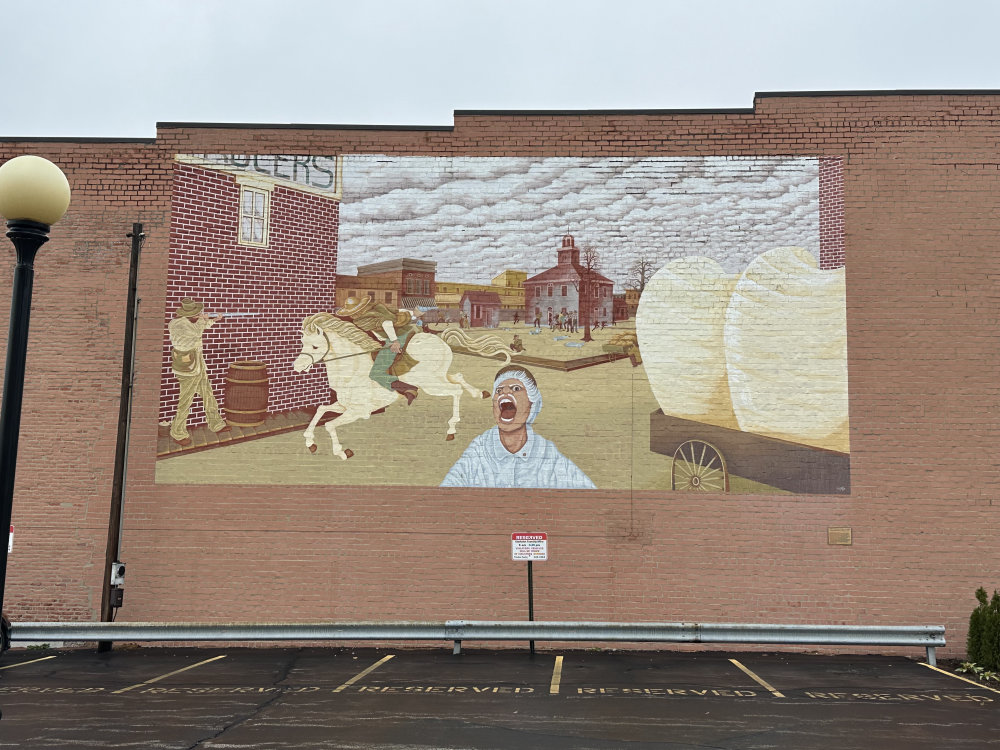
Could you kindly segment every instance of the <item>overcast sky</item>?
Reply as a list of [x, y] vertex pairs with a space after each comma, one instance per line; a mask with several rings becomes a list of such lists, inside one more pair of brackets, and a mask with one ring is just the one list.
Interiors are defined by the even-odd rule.
[[746, 0], [508, 0], [489, 2], [475, 0], [94, 0], [4, 0], [0, 57], [7, 81], [0, 113], [0, 136], [153, 137], [157, 121], [451, 125], [454, 109], [751, 108], [755, 91], [958, 88], [1000, 89], [1000, 56], [996, 53], [1000, 3], [916, 0]]
[[524, 270], [532, 276], [554, 265], [563, 234], [572, 234], [578, 246], [598, 250], [601, 273], [614, 280], [617, 293], [625, 290], [629, 267], [641, 256], [658, 268], [671, 259], [692, 256], [713, 258], [728, 273], [741, 272], [755, 256], [779, 246], [800, 246], [819, 256], [819, 172], [816, 158], [728, 158], [612, 157], [601, 159], [558, 157], [548, 159], [347, 155], [344, 159], [344, 190], [338, 251], [338, 272], [353, 275], [358, 265], [407, 257], [436, 261], [438, 281], [485, 283], [505, 269]]

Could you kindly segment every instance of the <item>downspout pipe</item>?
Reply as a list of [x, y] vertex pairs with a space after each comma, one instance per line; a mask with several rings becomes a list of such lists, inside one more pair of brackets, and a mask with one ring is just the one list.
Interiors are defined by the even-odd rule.
[[[145, 236], [142, 223], [133, 223], [131, 232], [127, 235], [131, 240], [128, 289], [126, 311], [118, 427], [105, 565], [102, 585], [101, 622], [113, 622], [116, 608], [118, 586], [112, 584], [112, 570], [115, 563], [119, 561], [123, 527], [124, 490], [127, 471], [127, 462], [134, 382], [136, 323], [138, 312], [137, 282], [140, 252]], [[99, 641], [98, 652], [109, 651], [112, 646], [112, 641]]]

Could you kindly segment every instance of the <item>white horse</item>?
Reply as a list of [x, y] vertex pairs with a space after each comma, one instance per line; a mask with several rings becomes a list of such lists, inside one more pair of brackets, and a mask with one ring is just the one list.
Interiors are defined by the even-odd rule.
[[[399, 401], [401, 394], [387, 389], [372, 381], [369, 375], [372, 364], [371, 353], [381, 348], [380, 344], [356, 326], [329, 313], [316, 313], [303, 320], [302, 335], [303, 350], [292, 365], [296, 372], [308, 371], [314, 364], [325, 363], [330, 387], [336, 391], [336, 402], [319, 407], [304, 434], [306, 447], [315, 453], [314, 431], [320, 419], [330, 411], [341, 415], [323, 425], [331, 436], [334, 455], [345, 460], [353, 455], [353, 451], [341, 447], [335, 427], [370, 418], [371, 414]], [[428, 396], [451, 396], [454, 410], [449, 421], [445, 440], [453, 440], [460, 417], [459, 404], [463, 389], [475, 397], [490, 398], [492, 393], [478, 390], [465, 381], [460, 373], [448, 374], [454, 356], [450, 344], [459, 345], [471, 351], [488, 356], [502, 355], [508, 365], [513, 352], [500, 338], [490, 335], [472, 338], [459, 329], [448, 329], [440, 334], [416, 333], [407, 344], [406, 352], [418, 362], [403, 378]]]

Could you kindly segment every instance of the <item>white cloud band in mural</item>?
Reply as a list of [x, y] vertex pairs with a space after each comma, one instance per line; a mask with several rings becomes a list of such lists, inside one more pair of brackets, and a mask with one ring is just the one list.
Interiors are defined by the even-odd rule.
[[614, 281], [616, 291], [623, 291], [629, 267], [643, 254], [660, 266], [675, 258], [702, 256], [715, 259], [728, 273], [737, 273], [765, 249], [787, 245], [801, 246], [819, 256], [819, 170], [816, 158], [707, 157], [703, 158], [612, 158], [406, 157], [379, 155], [345, 155], [338, 271], [351, 275], [359, 265], [406, 257], [437, 261], [438, 280], [488, 284], [492, 275], [511, 266], [536, 274], [550, 267], [559, 237], [568, 234], [601, 253], [602, 273]]

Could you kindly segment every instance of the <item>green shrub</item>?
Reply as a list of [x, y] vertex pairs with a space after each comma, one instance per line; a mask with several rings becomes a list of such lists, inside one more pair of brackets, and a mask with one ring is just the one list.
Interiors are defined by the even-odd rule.
[[1000, 594], [995, 590], [988, 611], [987, 623], [983, 630], [983, 643], [980, 650], [984, 655], [983, 665], [987, 670], [1000, 671]]
[[984, 588], [980, 587], [975, 593], [976, 598], [979, 602], [979, 606], [974, 609], [970, 616], [967, 638], [967, 647], [966, 651], [968, 661], [974, 664], [978, 664], [979, 654], [982, 641], [983, 621], [988, 600], [986, 592]]
[[1000, 592], [994, 591], [992, 598], [988, 600], [986, 590], [981, 588], [975, 592], [979, 604], [970, 616], [967, 640], [967, 653], [968, 661], [983, 669], [995, 672], [1000, 671]]

